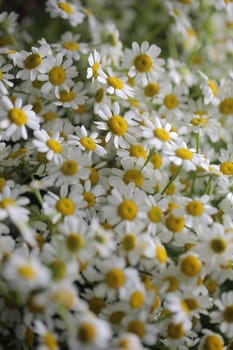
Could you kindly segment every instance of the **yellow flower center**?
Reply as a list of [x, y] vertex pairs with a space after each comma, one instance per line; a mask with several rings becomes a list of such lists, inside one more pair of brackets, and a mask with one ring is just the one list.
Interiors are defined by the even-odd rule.
[[83, 195], [84, 200], [87, 202], [87, 208], [88, 208], [92, 207], [95, 203], [96, 200], [94, 195], [90, 192], [84, 192]]
[[170, 136], [168, 132], [165, 130], [161, 128], [158, 128], [154, 129], [153, 133], [155, 137], [156, 137], [163, 142], [166, 142], [170, 140]]
[[210, 244], [211, 248], [214, 252], [215, 253], [219, 254], [223, 253], [226, 249], [227, 248], [227, 244], [225, 240], [220, 238], [216, 238], [212, 240], [211, 240]]
[[184, 160], [189, 160], [193, 158], [193, 153], [188, 149], [184, 148], [180, 148], [178, 149], [177, 149], [175, 153], [177, 157], [178, 157]]
[[76, 252], [83, 247], [84, 243], [84, 239], [83, 238], [80, 234], [76, 233], [71, 233], [66, 237], [66, 241], [65, 241], [67, 249], [71, 252], [74, 253]]
[[233, 98], [231, 97], [227, 97], [229, 98], [226, 98], [222, 101], [221, 102], [219, 105], [219, 111], [224, 115], [229, 115], [233, 114]]
[[53, 301], [54, 299], [56, 303], [58, 303], [64, 307], [69, 310], [70, 309], [72, 308], [75, 302], [76, 298], [75, 294], [71, 291], [66, 291], [68, 290], [62, 291], [64, 290], [59, 290], [55, 292], [52, 295]]
[[96, 79], [98, 75], [98, 71], [100, 66], [99, 63], [95, 62], [97, 63], [94, 63], [92, 67], [93, 77]]
[[137, 206], [134, 201], [125, 199], [119, 204], [117, 209], [118, 213], [118, 214], [123, 220], [127, 220], [131, 221], [135, 219], [137, 215], [138, 210]]
[[172, 215], [170, 215], [166, 220], [166, 222], [165, 223], [167, 228], [174, 233], [178, 233], [183, 230], [184, 226], [184, 217], [179, 217]]
[[217, 87], [213, 80], [208, 80], [208, 86], [211, 90], [214, 97], [217, 95]]
[[25, 279], [27, 280], [31, 280], [35, 278], [36, 277], [36, 273], [34, 269], [29, 265], [20, 265], [17, 270], [20, 276]]
[[160, 245], [159, 244], [156, 248], [156, 256], [158, 260], [161, 264], [165, 263], [167, 260], [167, 252], [164, 246]]
[[45, 122], [51, 121], [57, 119], [58, 117], [56, 113], [50, 111], [50, 112], [45, 113], [43, 116]]
[[176, 96], [177, 95], [171, 94], [167, 94], [169, 95], [166, 95], [163, 101], [164, 104], [169, 110], [174, 109], [178, 106], [178, 100]]
[[94, 341], [96, 336], [96, 332], [95, 328], [93, 324], [88, 322], [83, 322], [78, 329], [77, 336], [78, 340], [85, 344], [92, 344]]
[[213, 334], [209, 335], [207, 335], [207, 336], [204, 343], [204, 350], [222, 350], [224, 345], [224, 344], [220, 336]]
[[49, 71], [49, 75], [48, 75], [50, 83], [57, 86], [63, 84], [66, 78], [66, 73], [64, 69], [62, 67], [58, 66], [55, 66]]
[[153, 63], [151, 57], [146, 54], [139, 54], [141, 55], [136, 56], [134, 60], [134, 65], [136, 69], [139, 73], [146, 73], [150, 71], [152, 67]]
[[185, 331], [184, 331], [182, 323], [178, 323], [174, 324], [175, 323], [169, 323], [167, 331], [168, 332], [168, 336], [173, 339], [178, 339], [182, 338], [185, 334]]
[[190, 255], [185, 257], [181, 260], [180, 270], [181, 268], [182, 273], [189, 277], [193, 277], [197, 275], [200, 272], [202, 265], [199, 259], [195, 256]]
[[60, 280], [65, 277], [66, 273], [66, 267], [63, 261], [56, 260], [51, 263], [50, 263], [49, 267], [51, 270], [53, 279], [57, 281]]
[[226, 307], [223, 311], [223, 316], [224, 320], [228, 323], [233, 323], [233, 305], [230, 305]]
[[102, 299], [98, 297], [94, 297], [88, 301], [89, 306], [90, 310], [96, 314], [99, 314], [101, 311], [105, 306], [105, 301]]
[[15, 200], [14, 200], [11, 198], [4, 198], [4, 199], [0, 201], [0, 207], [4, 209], [5, 209], [10, 206], [15, 206], [16, 204]]
[[96, 102], [99, 103], [104, 99], [104, 97], [105, 93], [103, 88], [99, 88], [96, 92], [95, 97]]
[[196, 310], [199, 306], [199, 304], [197, 300], [193, 298], [186, 298], [183, 300], [186, 305], [188, 309], [189, 310], [191, 311]]
[[225, 175], [233, 175], [233, 162], [226, 161], [226, 162], [221, 163], [220, 168], [221, 172]]
[[78, 163], [76, 161], [72, 160], [66, 160], [68, 161], [64, 161], [60, 169], [63, 174], [67, 176], [71, 176], [76, 174], [78, 171]]
[[140, 320], [133, 320], [129, 322], [127, 326], [127, 330], [128, 332], [136, 334], [140, 339], [143, 339], [145, 334], [145, 327], [144, 322], [143, 322]]
[[56, 350], [58, 349], [58, 345], [56, 340], [52, 333], [48, 332], [46, 332], [43, 336], [43, 340], [44, 344], [48, 347], [49, 350]]
[[42, 60], [41, 55], [37, 53], [33, 53], [26, 57], [26, 59], [24, 61], [24, 67], [27, 69], [31, 70], [35, 68], [41, 64]]
[[91, 151], [95, 150], [96, 146], [95, 142], [92, 138], [88, 137], [81, 137], [80, 140], [81, 145], [87, 149], [87, 150]]
[[109, 76], [107, 79], [108, 86], [109, 85], [111, 86], [115, 89], [122, 90], [124, 86], [122, 81], [118, 78], [114, 76]]
[[18, 126], [20, 126], [25, 125], [27, 121], [27, 117], [25, 113], [22, 109], [16, 108], [11, 108], [8, 113], [8, 117], [10, 121]]
[[131, 294], [129, 302], [131, 307], [134, 309], [140, 308], [144, 303], [145, 299], [143, 293], [140, 291], [135, 291]]
[[124, 136], [128, 128], [128, 125], [124, 118], [118, 115], [114, 115], [116, 116], [112, 116], [108, 121], [108, 126], [111, 132], [116, 135], [119, 136]]
[[160, 155], [155, 153], [150, 157], [150, 161], [152, 164], [154, 169], [159, 169], [161, 167], [162, 163], [162, 159]]
[[73, 201], [68, 198], [61, 198], [57, 201], [56, 206], [57, 211], [61, 213], [61, 214], [66, 216], [71, 215], [73, 214], [75, 210], [75, 206], [73, 202]]
[[162, 218], [163, 213], [162, 212], [160, 208], [156, 206], [152, 206], [148, 212], [147, 215], [151, 222], [156, 223], [160, 222]]
[[56, 153], [61, 153], [62, 151], [62, 147], [60, 143], [56, 140], [52, 139], [48, 139], [46, 143], [49, 148]]
[[198, 216], [202, 215], [204, 211], [204, 207], [202, 203], [201, 202], [197, 200], [194, 200], [190, 202], [186, 205], [186, 212], [190, 215], [194, 216]]
[[126, 314], [122, 311], [116, 311], [112, 313], [111, 313], [109, 317], [109, 322], [114, 325], [118, 325], [120, 324], [122, 319], [125, 315]]
[[124, 250], [128, 251], [133, 250], [136, 246], [136, 238], [134, 234], [128, 234], [126, 235], [125, 235], [121, 243], [122, 243], [122, 246]]
[[131, 182], [134, 182], [136, 187], [140, 187], [143, 183], [144, 180], [142, 174], [139, 170], [134, 169], [130, 169], [126, 171], [123, 176], [123, 181], [127, 184]]
[[72, 14], [73, 12], [73, 10], [71, 6], [66, 2], [58, 2], [58, 7], [63, 11], [68, 14]]
[[71, 41], [67, 41], [63, 43], [62, 46], [63, 48], [67, 50], [74, 51], [78, 50], [79, 46], [77, 42]]
[[60, 101], [63, 102], [69, 102], [73, 100], [76, 96], [75, 92], [71, 90], [72, 91], [69, 91], [63, 90], [59, 92], [60, 97], [59, 98]]
[[117, 268], [112, 268], [114, 269], [109, 270], [106, 275], [106, 283], [109, 288], [118, 289], [123, 285], [124, 285], [125, 281], [125, 275], [123, 271], [121, 269]]
[[90, 173], [89, 178], [90, 181], [92, 186], [93, 186], [98, 183], [99, 179], [99, 175], [97, 170], [95, 168], [91, 167], [88, 169], [90, 169]]
[[164, 278], [164, 281], [169, 283], [169, 285], [167, 289], [167, 292], [171, 292], [176, 291], [179, 287], [180, 283], [178, 279], [176, 277], [172, 276], [168, 276]]
[[195, 126], [199, 126], [207, 124], [208, 120], [207, 118], [196, 117], [191, 120], [191, 124]]
[[147, 155], [145, 150], [144, 147], [138, 144], [134, 144], [136, 145], [131, 145], [129, 151], [130, 156], [137, 158], [143, 157], [142, 158], [146, 159]]
[[144, 91], [145, 96], [150, 97], [152, 97], [159, 93], [160, 89], [158, 84], [156, 83], [149, 83], [149, 84], [145, 86]]
[[0, 82], [2, 80], [3, 76], [2, 70], [0, 70]]

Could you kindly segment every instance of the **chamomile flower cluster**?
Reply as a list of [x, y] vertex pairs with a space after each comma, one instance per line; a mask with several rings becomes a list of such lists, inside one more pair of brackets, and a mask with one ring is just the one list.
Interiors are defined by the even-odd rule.
[[[0, 12], [0, 306], [0, 348], [47, 350], [150, 350], [154, 349], [197, 350], [230, 350], [233, 346], [233, 121], [233, 75], [231, 66], [233, 9], [231, 1], [156, 0], [155, 7], [165, 14], [163, 32], [159, 30], [154, 42], [135, 40], [126, 45], [127, 23], [122, 30], [124, 40], [110, 15], [105, 21], [98, 19], [98, 5], [92, 2], [47, 0], [44, 10], [59, 31], [53, 41], [45, 36], [35, 39], [25, 32], [32, 22], [18, 22], [16, 13]], [[131, 25], [137, 17], [137, 1], [112, 1], [117, 14], [121, 9]], [[160, 42], [167, 41], [167, 51], [160, 46]], [[164, 38], [164, 29], [169, 37]]]

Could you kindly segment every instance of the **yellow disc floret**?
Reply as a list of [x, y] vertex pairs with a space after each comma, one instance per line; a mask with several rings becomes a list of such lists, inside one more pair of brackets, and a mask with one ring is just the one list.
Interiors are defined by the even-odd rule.
[[124, 86], [123, 82], [118, 78], [114, 76], [109, 76], [107, 79], [107, 81], [108, 85], [112, 86], [115, 89], [122, 90]]
[[161, 221], [163, 213], [162, 212], [160, 208], [156, 206], [152, 206], [148, 212], [147, 211], [147, 215], [150, 221], [154, 223], [157, 223]]
[[58, 66], [54, 66], [49, 72], [49, 80], [51, 84], [57, 86], [63, 84], [66, 78], [66, 74], [64, 69], [62, 67]]
[[70, 3], [64, 2], [60, 1], [62, 2], [58, 2], [58, 7], [63, 11], [68, 14], [72, 14], [73, 13], [73, 9], [72, 8], [69, 4]]
[[153, 63], [151, 57], [146, 54], [139, 54], [141, 55], [136, 56], [134, 60], [134, 65], [136, 69], [139, 73], [146, 73], [150, 71], [152, 67]]
[[233, 323], [233, 305], [230, 305], [226, 307], [223, 311], [223, 319], [228, 323]]
[[81, 137], [80, 140], [81, 145], [87, 149], [88, 151], [92, 151], [95, 150], [96, 146], [95, 142], [91, 137], [83, 136], [85, 137]]
[[60, 95], [59, 100], [62, 102], [69, 102], [73, 100], [76, 96], [75, 92], [71, 90], [72, 91], [69, 91], [63, 90], [59, 92], [59, 97]]
[[193, 158], [193, 154], [189, 149], [183, 148], [178, 148], [175, 153], [177, 154], [175, 155], [184, 160], [189, 160]]
[[95, 328], [93, 324], [88, 322], [85, 322], [81, 324], [78, 329], [77, 336], [78, 340], [83, 343], [87, 345], [88, 344], [92, 344], [94, 341], [96, 336], [96, 332]]
[[140, 291], [135, 291], [131, 294], [129, 302], [130, 306], [134, 309], [138, 309], [139, 308], [144, 304], [145, 298], [142, 292]]
[[128, 125], [125, 119], [122, 117], [118, 115], [114, 115], [116, 116], [112, 116], [108, 121], [108, 126], [111, 132], [116, 135], [119, 136], [124, 136], [128, 128]]
[[220, 171], [225, 175], [233, 175], [233, 162], [227, 161], [223, 162], [222, 162], [220, 166]]
[[61, 153], [62, 151], [62, 147], [60, 143], [56, 140], [52, 139], [48, 139], [46, 143], [49, 148], [54, 152], [57, 153]]
[[88, 192], [83, 192], [83, 197], [84, 199], [87, 203], [87, 208], [91, 208], [95, 203], [96, 199], [94, 195], [92, 194], [94, 193]]
[[143, 322], [140, 320], [133, 320], [128, 323], [127, 330], [128, 332], [136, 334], [140, 339], [144, 338], [145, 332], [145, 327], [144, 322]]
[[66, 216], [71, 215], [73, 214], [75, 210], [75, 206], [72, 200], [68, 198], [61, 198], [57, 201], [56, 206], [57, 211], [61, 213], [61, 214]]
[[27, 121], [27, 117], [25, 112], [22, 109], [18, 108], [13, 108], [8, 111], [8, 117], [10, 121], [18, 126], [20, 126], [25, 125]]
[[53, 334], [49, 332], [45, 332], [47, 333], [43, 334], [43, 341], [46, 347], [50, 350], [56, 350], [58, 349], [58, 345], [56, 340]]
[[202, 265], [200, 261], [196, 256], [192, 255], [189, 255], [181, 259], [181, 261], [180, 268], [183, 274], [189, 277], [194, 277], [199, 274], [200, 270], [201, 272]]
[[71, 41], [67, 41], [63, 43], [62, 46], [64, 48], [67, 50], [74, 51], [78, 50], [79, 46], [77, 42]]
[[169, 95], [166, 95], [163, 101], [163, 102], [167, 109], [172, 110], [170, 109], [175, 109], [178, 105], [179, 102], [176, 96], [177, 95], [171, 94], [167, 94]]
[[138, 187], [142, 186], [144, 180], [143, 177], [142, 173], [139, 170], [135, 169], [130, 169], [126, 171], [123, 176], [123, 182], [124, 180], [125, 184], [129, 184], [130, 182], [134, 182], [136, 187]]
[[73, 253], [77, 251], [82, 248], [84, 244], [84, 240], [82, 236], [80, 234], [76, 233], [71, 233], [67, 236], [66, 237], [66, 241], [65, 239], [66, 246], [69, 251]]
[[60, 169], [63, 174], [67, 176], [71, 176], [76, 174], [78, 170], [78, 163], [76, 161], [72, 160], [66, 160], [68, 161], [64, 161]]
[[143, 157], [142, 158], [146, 159], [147, 155], [145, 150], [143, 146], [139, 144], [135, 144], [130, 146], [129, 151], [130, 156], [137, 158]]
[[25, 265], [27, 264], [23, 265], [20, 265], [17, 270], [20, 276], [25, 279], [27, 280], [31, 280], [35, 278], [36, 274], [35, 270], [29, 265]]
[[179, 339], [183, 337], [185, 335], [185, 331], [184, 331], [182, 323], [169, 323], [167, 331], [168, 332], [168, 336], [173, 339]]
[[224, 115], [229, 115], [233, 114], [233, 97], [228, 97], [226, 98], [222, 101], [221, 102], [219, 105], [219, 111]]
[[223, 253], [226, 249], [227, 247], [227, 243], [224, 239], [220, 238], [216, 238], [212, 240], [211, 240], [210, 244], [211, 248], [214, 252], [214, 253], [219, 254]]
[[186, 210], [187, 214], [194, 216], [198, 216], [202, 215], [202, 214], [204, 211], [204, 207], [202, 203], [203, 202], [201, 202], [197, 200], [192, 200], [194, 201], [190, 201], [186, 206]]
[[184, 217], [180, 217], [173, 215], [169, 215], [165, 223], [167, 228], [174, 233], [178, 233], [183, 230], [185, 221], [184, 222]]
[[152, 97], [156, 95], [160, 90], [159, 85], [156, 83], [149, 83], [149, 84], [145, 86], [144, 91], [145, 96], [150, 97]]
[[106, 275], [106, 283], [109, 288], [118, 289], [123, 285], [124, 285], [125, 281], [125, 275], [123, 271], [121, 269], [117, 268], [112, 268], [114, 269], [109, 270]]
[[123, 238], [121, 243], [124, 250], [129, 251], [134, 249], [136, 245], [136, 238], [134, 234], [128, 234], [123, 237], [125, 238]]
[[170, 140], [170, 136], [168, 132], [165, 130], [161, 128], [157, 128], [155, 129], [154, 129], [153, 133], [155, 137], [157, 137], [160, 141], [165, 142], [169, 141]]
[[26, 59], [24, 61], [24, 67], [27, 69], [31, 70], [35, 68], [41, 64], [42, 60], [41, 55], [37, 53], [33, 53], [26, 57]]
[[223, 340], [218, 335], [214, 334], [209, 334], [211, 335], [207, 335], [205, 339], [203, 349], [206, 350], [222, 350], [224, 345]]
[[123, 220], [127, 220], [131, 221], [135, 219], [137, 215], [138, 210], [137, 206], [135, 202], [131, 200], [125, 199], [119, 204], [117, 209], [118, 213], [118, 214]]

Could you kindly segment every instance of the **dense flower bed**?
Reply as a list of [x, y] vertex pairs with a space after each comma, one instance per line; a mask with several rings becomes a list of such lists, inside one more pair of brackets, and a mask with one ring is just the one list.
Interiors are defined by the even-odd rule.
[[233, 348], [233, 275], [232, 264], [233, 242], [233, 81], [233, 4], [231, 0], [164, 0], [146, 1], [143, 7], [137, 0], [121, 1], [69, 1], [47, 0], [43, 13], [35, 1], [31, 4], [34, 14], [21, 12], [20, 17], [13, 11], [0, 13], [0, 310], [0, 349], [77, 350], [128, 350], [159, 349], [229, 350]]

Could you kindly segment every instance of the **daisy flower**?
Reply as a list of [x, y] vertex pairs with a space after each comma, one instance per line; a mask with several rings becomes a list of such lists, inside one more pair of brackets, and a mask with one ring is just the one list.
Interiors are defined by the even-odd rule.
[[219, 350], [223, 350], [225, 348], [224, 345], [224, 340], [220, 334], [216, 333], [211, 330], [207, 329], [203, 329], [202, 332], [204, 334], [200, 339], [199, 345], [198, 346], [198, 350], [203, 350], [210, 349], [214, 347]]
[[197, 253], [202, 261], [205, 263], [207, 271], [218, 269], [232, 259], [233, 239], [233, 232], [228, 232], [226, 233], [223, 226], [219, 223], [215, 223], [210, 227], [206, 227], [204, 235], [203, 231], [203, 227], [198, 229], [197, 233], [199, 240], [193, 248], [193, 251]]
[[230, 292], [226, 292], [222, 293], [219, 299], [215, 300], [214, 304], [215, 304], [218, 309], [217, 311], [212, 311], [210, 314], [212, 324], [213, 323], [218, 323], [218, 326], [223, 334], [228, 338], [231, 339], [233, 335], [233, 291], [228, 291]]
[[34, 130], [39, 129], [39, 119], [35, 113], [32, 109], [32, 105], [23, 105], [23, 101], [21, 98], [17, 98], [13, 103], [8, 96], [3, 96], [0, 102], [2, 109], [0, 113], [0, 127], [4, 130], [3, 134], [6, 139], [11, 139], [15, 141], [19, 140], [22, 136], [23, 140], [28, 138], [28, 134], [27, 127]]
[[165, 145], [170, 143], [171, 141], [175, 142], [175, 140], [178, 136], [178, 134], [172, 130], [172, 125], [165, 120], [158, 117], [154, 114], [150, 115], [152, 116], [146, 118], [145, 116], [143, 119], [143, 125], [140, 127], [142, 131], [142, 135], [144, 139], [143, 144], [157, 148], [155, 149], [157, 150], [161, 150]]
[[59, 93], [59, 98], [54, 103], [55, 105], [65, 107], [63, 108], [68, 108], [77, 109], [79, 105], [83, 105], [85, 102], [87, 98], [87, 96], [85, 96], [86, 92], [87, 91], [83, 89], [84, 84], [80, 81], [73, 86], [68, 89], [60, 90]]
[[137, 125], [137, 122], [133, 119], [134, 115], [130, 112], [127, 113], [123, 116], [120, 115], [120, 106], [118, 102], [114, 102], [112, 106], [112, 111], [108, 105], [104, 105], [98, 112], [98, 114], [103, 121], [95, 122], [98, 129], [107, 131], [105, 138], [107, 144], [113, 137], [114, 146], [118, 149], [119, 147], [126, 148], [129, 144], [134, 143], [135, 139], [133, 133], [134, 129], [133, 127]]
[[30, 52], [25, 51], [17, 52], [16, 55], [15, 61], [15, 65], [19, 67], [21, 69], [17, 72], [16, 77], [18, 79], [35, 81], [38, 75], [46, 72], [49, 61], [49, 58], [48, 58], [51, 54], [51, 49], [50, 47], [47, 43], [42, 45], [38, 48], [36, 47], [32, 47]]
[[134, 97], [134, 89], [127, 84], [127, 80], [128, 80], [127, 76], [123, 76], [119, 77], [113, 72], [111, 68], [107, 67], [107, 74], [102, 70], [99, 71], [99, 75], [97, 77], [98, 80], [101, 84], [106, 85], [106, 89], [107, 93], [111, 95], [115, 95], [125, 100], [126, 100], [130, 97]]
[[137, 188], [135, 188], [135, 184], [131, 182], [127, 186], [119, 180], [119, 183], [115, 185], [107, 199], [108, 204], [103, 207], [103, 213], [104, 217], [110, 225], [113, 225], [116, 232], [122, 232], [122, 230], [128, 233], [131, 231], [136, 232], [141, 229], [144, 225], [142, 220], [145, 216], [144, 205], [145, 207], [145, 193]]
[[164, 162], [168, 163], [172, 162], [173, 163], [177, 166], [182, 166], [186, 171], [190, 171], [194, 170], [194, 171], [198, 168], [196, 167], [201, 167], [207, 170], [208, 164], [207, 160], [203, 154], [197, 154], [195, 149], [193, 148], [188, 148], [185, 142], [183, 141], [178, 142], [180, 143], [172, 144], [172, 143], [166, 146], [166, 150], [163, 151], [164, 158]]
[[109, 323], [102, 319], [98, 318], [91, 313], [86, 313], [77, 318], [72, 322], [72, 326], [69, 333], [68, 342], [70, 349], [77, 349], [79, 348], [85, 350], [100, 350], [108, 347], [108, 342], [110, 341], [112, 334], [111, 329]]
[[62, 144], [64, 140], [60, 137], [60, 133], [59, 132], [53, 133], [55, 134], [50, 135], [43, 129], [39, 129], [41, 130], [36, 130], [34, 133], [35, 139], [32, 141], [40, 153], [45, 153], [46, 157], [49, 161], [53, 160], [56, 164], [61, 164], [64, 158], [62, 154]]
[[68, 20], [71, 26], [75, 27], [79, 24], [83, 22], [85, 15], [81, 12], [76, 4], [69, 2], [65, 1], [53, 0], [48, 0], [46, 3], [46, 11], [49, 12], [49, 13], [52, 18], [56, 17], [60, 17]]
[[216, 105], [218, 102], [217, 95], [218, 91], [218, 87], [217, 82], [211, 79], [209, 79], [207, 75], [206, 75], [201, 71], [199, 71], [200, 76], [201, 78], [201, 82], [200, 86], [202, 93], [204, 97], [204, 103], [207, 104], [211, 103], [212, 104]]
[[14, 83], [10, 80], [13, 80], [15, 75], [8, 73], [12, 68], [13, 66], [10, 64], [5, 64], [5, 61], [1, 55], [0, 57], [0, 93], [4, 95], [8, 94], [8, 92], [7, 88], [9, 88], [13, 87]]
[[99, 138], [99, 134], [96, 132], [91, 132], [88, 136], [88, 132], [84, 125], [76, 127], [75, 131], [76, 135], [69, 135], [68, 138], [68, 144], [76, 145], [77, 146], [83, 151], [87, 152], [87, 153], [92, 155], [93, 153], [96, 154], [101, 157], [105, 156], [107, 152], [105, 148], [100, 145], [103, 141]]
[[161, 74], [162, 74], [164, 70], [161, 66], [165, 63], [163, 59], [157, 58], [162, 50], [158, 46], [154, 44], [150, 46], [148, 42], [144, 41], [141, 46], [136, 42], [132, 42], [132, 49], [126, 49], [123, 58], [123, 64], [122, 62], [123, 68], [129, 68], [128, 75], [135, 78], [135, 82], [140, 83], [144, 86], [150, 82], [156, 81]]
[[81, 43], [79, 42], [80, 36], [80, 34], [73, 34], [72, 32], [68, 31], [61, 35], [61, 41], [58, 43], [50, 45], [54, 48], [55, 52], [59, 53], [66, 57], [75, 61], [79, 61], [80, 59], [80, 53], [86, 53], [87, 49], [87, 45], [85, 43]]
[[88, 60], [89, 66], [87, 69], [87, 79], [92, 79], [92, 84], [93, 82], [98, 80], [99, 73], [101, 68], [101, 62], [102, 58], [99, 52], [96, 49], [89, 55]]
[[34, 328], [35, 333], [38, 335], [39, 341], [38, 350], [59, 350], [58, 337], [54, 332], [49, 329], [51, 328], [47, 326], [40, 320], [36, 319], [35, 321]]
[[57, 99], [60, 99], [60, 90], [65, 90], [69, 91], [69, 90], [73, 85], [73, 78], [77, 77], [78, 73], [75, 66], [72, 65], [73, 61], [70, 59], [66, 59], [63, 63], [63, 57], [59, 52], [55, 57], [50, 55], [50, 59], [47, 65], [47, 73], [37, 75], [39, 80], [44, 82], [41, 88], [42, 94], [47, 95], [50, 91], [54, 92]]

